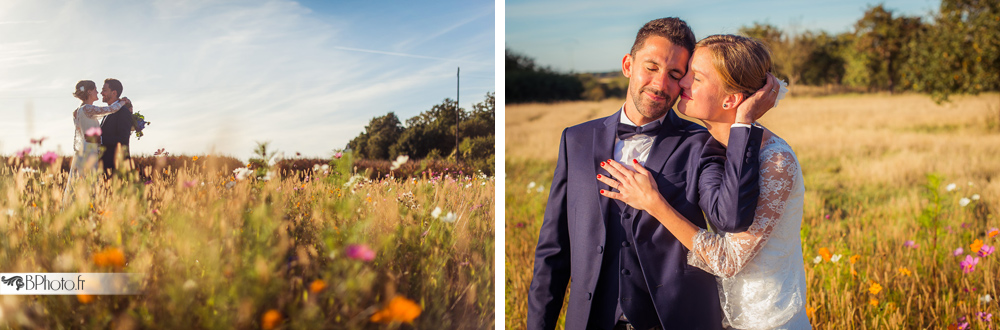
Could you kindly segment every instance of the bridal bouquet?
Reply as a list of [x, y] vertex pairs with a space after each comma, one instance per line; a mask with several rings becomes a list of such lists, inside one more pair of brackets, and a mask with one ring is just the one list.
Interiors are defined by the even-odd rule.
[[152, 123], [146, 121], [143, 115], [142, 116], [139, 112], [135, 112], [132, 117], [133, 124], [132, 125], [132, 130], [136, 132], [136, 138], [140, 140], [143, 135], [143, 131], [147, 125]]

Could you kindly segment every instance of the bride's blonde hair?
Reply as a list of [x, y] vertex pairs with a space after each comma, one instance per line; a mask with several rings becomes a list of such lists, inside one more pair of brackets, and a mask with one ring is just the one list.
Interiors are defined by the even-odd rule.
[[86, 101], [87, 95], [89, 90], [96, 90], [96, 85], [94, 81], [88, 80], [80, 80], [76, 85], [73, 94], [73, 96], [81, 100], [82, 101]]
[[771, 56], [766, 46], [756, 39], [737, 35], [713, 35], [703, 39], [696, 44], [696, 49], [703, 48], [710, 50], [713, 64], [721, 79], [726, 93], [743, 93], [744, 97], [748, 97], [764, 86], [767, 80], [767, 75], [772, 69]]

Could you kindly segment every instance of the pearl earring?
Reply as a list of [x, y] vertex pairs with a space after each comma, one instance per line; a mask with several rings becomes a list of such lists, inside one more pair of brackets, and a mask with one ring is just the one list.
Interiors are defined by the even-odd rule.
[[728, 108], [728, 106], [729, 105], [725, 104], [724, 103], [723, 108]]

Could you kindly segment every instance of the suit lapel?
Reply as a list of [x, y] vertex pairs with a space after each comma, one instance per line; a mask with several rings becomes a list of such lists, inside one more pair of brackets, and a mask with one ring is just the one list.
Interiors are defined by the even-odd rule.
[[[600, 163], [613, 158], [614, 154], [615, 141], [617, 133], [617, 124], [620, 120], [620, 116], [622, 112], [621, 108], [617, 114], [607, 117], [599, 126], [594, 129], [594, 139], [593, 143], [594, 149], [594, 158], [591, 165], [594, 169], [594, 173], [609, 176], [609, 173], [599, 166]], [[602, 215], [606, 220], [611, 199], [598, 194], [600, 208]], [[611, 190], [610, 186], [598, 181], [598, 189]], [[596, 181], [596, 174], [594, 179]]]
[[666, 162], [670, 157], [680, 142], [684, 133], [678, 123], [679, 118], [671, 109], [664, 119], [663, 126], [656, 137], [650, 150], [650, 154], [644, 166], [653, 173], [662, 173]]

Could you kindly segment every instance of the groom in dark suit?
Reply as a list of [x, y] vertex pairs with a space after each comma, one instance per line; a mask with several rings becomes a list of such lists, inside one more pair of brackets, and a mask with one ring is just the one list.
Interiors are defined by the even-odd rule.
[[741, 111], [731, 131], [727, 149], [712, 138], [705, 128], [678, 117], [671, 109], [680, 94], [679, 80], [685, 75], [695, 42], [694, 35], [684, 21], [672, 17], [650, 21], [640, 29], [630, 53], [623, 58], [622, 71], [629, 80], [627, 98], [621, 109], [613, 115], [574, 126], [563, 131], [558, 159], [536, 251], [533, 279], [529, 290], [528, 329], [554, 329], [563, 303], [567, 286], [572, 282], [565, 321], [566, 329], [721, 329], [721, 311], [715, 277], [687, 263], [687, 249], [657, 220], [645, 213], [599, 195], [600, 189], [615, 190], [596, 180], [597, 174], [608, 175], [599, 164], [612, 160], [631, 166], [634, 159], [654, 173], [659, 190], [673, 207], [696, 225], [706, 228], [706, 215], [714, 229], [729, 232], [745, 231], [752, 223], [758, 195], [758, 158], [762, 129], [749, 125], [774, 104], [774, 98], [762, 98], [756, 94]]
[[[120, 151], [122, 155], [121, 161], [126, 162], [130, 160], [129, 149], [129, 142], [131, 134], [132, 124], [132, 104], [124, 105], [119, 111], [105, 117], [101, 125], [102, 134], [101, 139], [101, 144], [104, 149], [101, 159], [104, 173], [115, 173], [117, 169], [116, 158], [116, 154]], [[119, 99], [123, 91], [123, 87], [120, 81], [112, 78], [108, 78], [104, 82], [101, 92], [102, 97], [102, 101], [110, 105]]]

